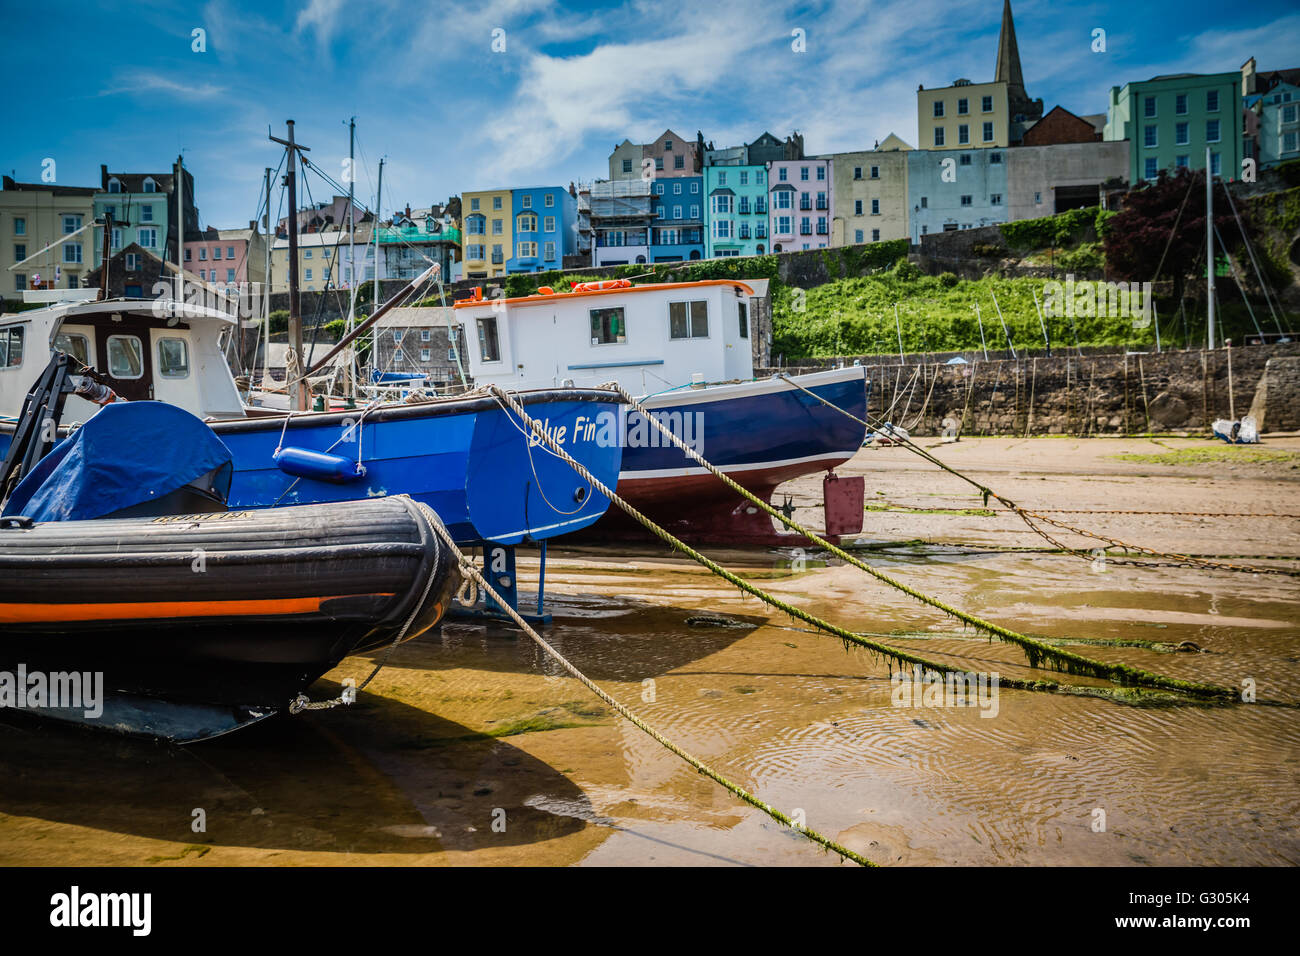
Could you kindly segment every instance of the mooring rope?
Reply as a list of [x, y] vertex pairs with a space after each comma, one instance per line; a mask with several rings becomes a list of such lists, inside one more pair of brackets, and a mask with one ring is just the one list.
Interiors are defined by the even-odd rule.
[[[971, 615], [925, 594], [857, 560], [854, 556], [798, 524], [747, 490], [684, 444], [617, 384], [610, 384], [627, 402], [661, 430], [670, 441], [739, 494], [792, 529], [866, 573], [924, 603], [1000, 639], [1019, 645], [1025, 652], [1031, 667], [1037, 667], [1044, 659], [1068, 673], [1110, 680], [1129, 686], [1155, 688], [1209, 699], [1236, 700], [1236, 692], [1229, 688], [1168, 677], [1125, 665], [1098, 661], [1055, 648], [1043, 642]], [[563, 459], [596, 489], [650, 532], [728, 582], [777, 609], [848, 642], [864, 647], [894, 662], [918, 664], [943, 673], [961, 674], [960, 670], [869, 639], [817, 617], [766, 592], [724, 568], [668, 532], [616, 494], [559, 445], [513, 396], [496, 386], [489, 386]], [[1026, 689], [1070, 693], [1068, 686], [1054, 681], [1001, 680], [1004, 685]]]
[[[435, 530], [457, 560], [466, 577], [511, 618], [543, 651], [603, 702], [666, 749], [692, 766], [696, 771], [717, 783], [747, 803], [789, 828], [841, 856], [865, 867], [876, 867], [873, 862], [815, 830], [798, 822], [733, 782], [684, 749], [675, 744], [596, 684], [542, 637], [508, 602], [495, 591], [479, 569], [460, 549], [431, 508], [422, 502], [415, 502], [417, 506], [425, 512]], [[523, 420], [531, 422], [529, 417], [519, 409]]]
[[[953, 468], [908, 438], [893, 434], [890, 438], [944, 470], [970, 484], [981, 492], [986, 506], [990, 497], [1022, 518], [1030, 529], [1061, 550], [1090, 561], [1096, 558], [1092, 552], [1078, 548], [1072, 548], [1056, 539], [1035, 524], [1037, 520], [1069, 532], [1103, 542], [1119, 550], [1142, 553], [1153, 557], [1174, 559], [1172, 561], [1160, 562], [1129, 558], [1106, 558], [1113, 563], [1152, 567], [1184, 567], [1211, 570], [1224, 570], [1243, 573], [1300, 576], [1300, 570], [1288, 568], [1261, 567], [1212, 561], [1185, 554], [1158, 551], [1064, 523], [1018, 505], [974, 479]], [[883, 423], [873, 422], [873, 417], [867, 412], [865, 419], [856, 416], [796, 382], [782, 372], [775, 376], [781, 378], [793, 387], [810, 395], [824, 405], [869, 428], [885, 428]]]

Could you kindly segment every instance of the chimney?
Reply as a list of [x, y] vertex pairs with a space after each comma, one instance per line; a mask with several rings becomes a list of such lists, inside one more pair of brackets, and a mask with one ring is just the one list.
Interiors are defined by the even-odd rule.
[[1242, 96], [1252, 95], [1257, 92], [1257, 83], [1256, 60], [1252, 55], [1241, 67], [1242, 83]]
[[411, 216], [411, 208], [408, 203], [405, 207], [405, 216], [409, 219]]

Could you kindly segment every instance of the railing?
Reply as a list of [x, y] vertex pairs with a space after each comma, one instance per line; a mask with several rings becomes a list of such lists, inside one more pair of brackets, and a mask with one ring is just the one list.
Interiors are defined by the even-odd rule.
[[816, 201], [816, 209], [822, 211], [828, 210], [828, 200], [824, 198], [818, 198]]
[[755, 239], [766, 239], [767, 232], [765, 228], [760, 226], [756, 228], [755, 233]]
[[819, 235], [828, 235], [828, 227], [822, 224], [818, 224], [816, 228], [816, 233]]
[[812, 207], [811, 201], [807, 199], [801, 199], [799, 205], [800, 211], [810, 211]]
[[799, 231], [800, 235], [808, 236], [812, 235], [812, 231], [810, 225], [802, 225]]

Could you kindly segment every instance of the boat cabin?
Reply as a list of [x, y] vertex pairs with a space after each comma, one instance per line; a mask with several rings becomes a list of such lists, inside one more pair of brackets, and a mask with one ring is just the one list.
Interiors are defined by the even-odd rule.
[[475, 384], [493, 383], [510, 389], [557, 387], [567, 382], [582, 388], [616, 380], [633, 395], [645, 395], [694, 384], [751, 379], [754, 373], [751, 346], [750, 285], [733, 279], [634, 285], [623, 280], [580, 284], [565, 294], [542, 289], [535, 295], [500, 299], [477, 298], [455, 302], [455, 313], [464, 330], [469, 371]]
[[[169, 300], [115, 299], [100, 301], [61, 301], [25, 312], [0, 315], [0, 416], [14, 418], [21, 414], [23, 402], [56, 348], [93, 367], [117, 394], [128, 401], [155, 400], [179, 406], [202, 418], [228, 419], [246, 416], [239, 393], [222, 351], [223, 337], [236, 326], [236, 317], [208, 307]], [[98, 406], [70, 394], [65, 407], [65, 422], [86, 421]]]

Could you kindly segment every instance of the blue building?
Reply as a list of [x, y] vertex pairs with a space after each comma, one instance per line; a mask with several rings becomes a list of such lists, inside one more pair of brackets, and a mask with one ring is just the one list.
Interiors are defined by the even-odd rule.
[[907, 153], [907, 187], [911, 241], [918, 244], [924, 234], [999, 224], [1009, 221], [1006, 150], [995, 149], [914, 150]]
[[705, 251], [704, 226], [703, 176], [696, 175], [658, 178], [652, 184], [651, 211], [650, 262], [670, 262], [702, 259]]
[[577, 242], [576, 230], [577, 208], [576, 197], [563, 187], [543, 187], [512, 188], [513, 241], [512, 254], [506, 261], [506, 273], [528, 273], [563, 268], [563, 256], [575, 254]]

